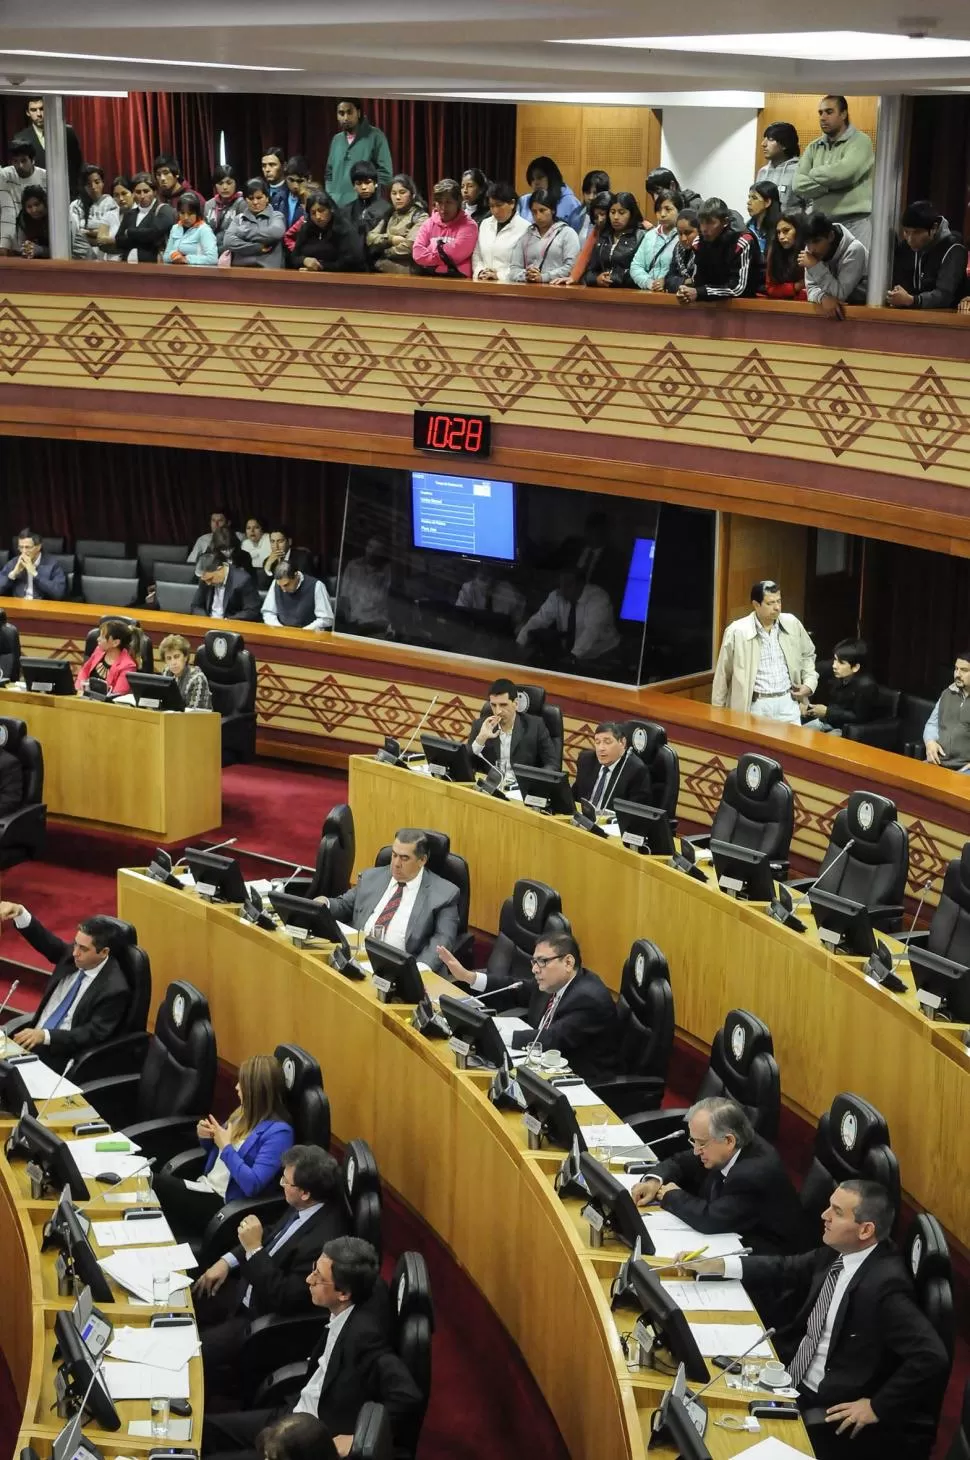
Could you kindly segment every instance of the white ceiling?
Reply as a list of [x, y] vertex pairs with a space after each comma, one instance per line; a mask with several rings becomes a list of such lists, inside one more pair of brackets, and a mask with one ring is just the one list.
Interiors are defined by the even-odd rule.
[[[713, 0], [695, 0], [691, 6], [615, 0], [606, 10], [591, 0], [473, 0], [293, 0], [231, 0], [84, 0], [0, 0], [0, 89], [212, 90], [401, 96], [480, 96], [493, 99], [650, 102], [660, 93], [706, 90], [874, 93], [970, 90], [970, 58], [873, 62], [864, 49], [836, 64], [752, 56], [552, 44], [553, 40], [719, 33], [775, 31], [782, 23], [780, 7], [765, 0], [735, 0], [729, 8]], [[792, 31], [843, 28], [970, 39], [970, 9], [963, 0], [900, 0], [900, 13], [878, 0], [856, 0], [850, 11], [831, 3], [785, 15]], [[147, 58], [128, 61], [56, 59], [3, 54], [10, 49]], [[176, 67], [177, 60], [204, 65]]]

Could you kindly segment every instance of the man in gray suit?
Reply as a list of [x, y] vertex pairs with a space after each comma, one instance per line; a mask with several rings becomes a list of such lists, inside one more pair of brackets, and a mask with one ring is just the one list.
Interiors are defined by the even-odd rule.
[[458, 887], [428, 870], [429, 842], [420, 830], [405, 828], [396, 833], [392, 847], [390, 868], [374, 867], [361, 872], [356, 886], [338, 897], [316, 899], [327, 903], [337, 919], [414, 956], [418, 962], [440, 972], [439, 944], [451, 951], [459, 934]]

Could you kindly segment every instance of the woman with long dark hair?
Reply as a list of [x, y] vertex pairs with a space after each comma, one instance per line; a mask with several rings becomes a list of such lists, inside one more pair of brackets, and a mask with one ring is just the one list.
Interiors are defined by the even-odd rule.
[[378, 221], [366, 235], [366, 252], [372, 267], [377, 272], [393, 274], [408, 274], [412, 272], [414, 241], [421, 225], [429, 216], [427, 207], [413, 178], [400, 172], [392, 178], [389, 188], [389, 195], [392, 211]]
[[632, 193], [621, 191], [615, 194], [611, 203], [607, 223], [594, 244], [586, 275], [586, 284], [598, 287], [635, 287], [630, 274], [631, 266], [644, 239], [643, 219], [637, 199]]
[[70, 215], [82, 241], [87, 246], [83, 254], [85, 258], [103, 261], [109, 256], [98, 245], [102, 229], [112, 240], [119, 229], [121, 218], [117, 203], [105, 189], [105, 170], [96, 164], [87, 164], [81, 168], [80, 179], [81, 187], [79, 196], [70, 203]]
[[632, 263], [630, 273], [634, 286], [642, 290], [662, 292], [678, 238], [677, 220], [684, 203], [681, 193], [662, 188], [654, 197], [656, 227], [645, 233]]
[[676, 224], [677, 238], [664, 284], [664, 291], [675, 294], [682, 285], [692, 283], [696, 269], [696, 246], [699, 235], [699, 218], [696, 208], [684, 208], [678, 214]]
[[530, 206], [532, 225], [514, 246], [510, 263], [509, 281], [536, 284], [551, 283], [560, 278], [567, 278], [578, 254], [578, 239], [574, 229], [556, 216], [554, 196], [549, 191], [538, 189], [531, 195]]
[[774, 235], [778, 219], [782, 215], [778, 189], [774, 183], [767, 181], [754, 183], [749, 190], [748, 199], [749, 218], [746, 226], [757, 238], [763, 258]]
[[801, 210], [792, 210], [781, 213], [776, 224], [773, 238], [767, 249], [764, 295], [770, 299], [807, 301], [804, 270], [798, 262], [798, 257], [805, 244], [807, 217]]
[[488, 196], [489, 180], [480, 168], [468, 168], [461, 174], [460, 183], [463, 210], [478, 226], [490, 215]]
[[586, 209], [588, 227], [585, 231], [585, 237], [582, 241], [576, 259], [568, 276], [556, 278], [550, 282], [555, 285], [573, 287], [585, 284], [585, 276], [597, 242], [608, 225], [610, 208], [613, 201], [613, 194], [607, 190], [593, 196]]
[[325, 191], [314, 191], [307, 198], [307, 216], [289, 231], [287, 260], [290, 267], [306, 272], [361, 272], [365, 267], [363, 240], [358, 231]]
[[530, 189], [519, 197], [519, 213], [530, 222], [532, 221], [531, 208], [531, 199], [538, 190], [548, 193], [552, 203], [555, 218], [566, 222], [576, 230], [583, 224], [585, 211], [583, 205], [567, 185], [557, 164], [550, 157], [538, 156], [531, 161], [526, 170], [526, 179]]
[[489, 211], [488, 215], [480, 225], [472, 262], [472, 278], [477, 281], [508, 282], [510, 262], [514, 245], [528, 230], [528, 223], [518, 214], [516, 193], [510, 182], [497, 181], [489, 185], [487, 196]]
[[204, 209], [204, 220], [215, 235], [218, 251], [222, 253], [224, 246], [224, 234], [230, 220], [245, 208], [245, 202], [241, 189], [237, 186], [236, 170], [229, 165], [223, 164], [216, 167], [212, 176], [213, 196], [206, 201]]
[[130, 263], [159, 263], [171, 229], [177, 221], [175, 209], [158, 199], [154, 177], [145, 172], [135, 174], [131, 181], [133, 204], [122, 216], [120, 226], [113, 240], [100, 244], [104, 250]]

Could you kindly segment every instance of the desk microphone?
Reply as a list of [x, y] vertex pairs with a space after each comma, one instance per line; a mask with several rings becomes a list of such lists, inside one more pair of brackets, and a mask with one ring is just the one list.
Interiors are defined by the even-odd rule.
[[[741, 1355], [733, 1356], [733, 1362], [738, 1363], [746, 1357], [767, 1338], [772, 1338], [776, 1332], [776, 1327], [768, 1327], [761, 1330], [756, 1338]], [[715, 1384], [723, 1377], [723, 1373], [719, 1373], [711, 1378], [702, 1388], [690, 1394], [690, 1399], [693, 1404]]]
[[[909, 961], [909, 947], [906, 943], [899, 952], [893, 955], [884, 943], [877, 941], [876, 952], [869, 958], [864, 971], [867, 976], [895, 993], [906, 992], [906, 986], [894, 971], [903, 959]], [[934, 884], [936, 879], [930, 876], [921, 887], [921, 895], [908, 932], [904, 937], [908, 938], [913, 934], [928, 892]]]
[[523, 987], [525, 980], [518, 980], [507, 985], [502, 986], [486, 992], [472, 994], [471, 997], [474, 1001], [480, 1001]]
[[[650, 1173], [658, 1163], [644, 1159], [639, 1159], [624, 1163], [624, 1171], [628, 1174], [644, 1175]], [[652, 1149], [658, 1145], [677, 1139], [684, 1140], [687, 1133], [685, 1128], [679, 1128], [662, 1136], [646, 1140], [642, 1143]]]
[[71, 1058], [60, 1075], [53, 1088], [41, 1107], [37, 1111], [36, 1119], [40, 1121], [47, 1108], [53, 1100], [57, 1092], [76, 1062], [76, 1058]]
[[0, 1016], [6, 1010], [14, 994], [19, 986], [19, 980], [14, 980], [9, 989], [0, 1006]]
[[399, 753], [398, 759], [403, 762], [404, 758], [415, 739], [419, 735], [431, 712], [439, 698], [439, 694], [435, 693], [430, 702], [424, 714], [421, 718], [405, 745]]
[[238, 837], [232, 837], [212, 846], [201, 849], [208, 853], [219, 851], [223, 848], [235, 845], [238, 841]]
[[[64, 1443], [63, 1451], [58, 1447], [58, 1453], [72, 1456], [77, 1453], [76, 1448], [79, 1440], [83, 1440], [82, 1430], [86, 1406], [95, 1382], [99, 1382], [107, 1392], [100, 1374], [107, 1352], [106, 1347], [97, 1358], [93, 1359], [90, 1378], [79, 1405], [68, 1425], [60, 1438]], [[86, 1446], [82, 1453], [87, 1453]]]
[[809, 900], [811, 894], [817, 887], [823, 876], [827, 875], [832, 869], [847, 853], [855, 844], [857, 839], [850, 837], [844, 846], [828, 866], [821, 870], [810, 886], [794, 905], [792, 911], [795, 912]]

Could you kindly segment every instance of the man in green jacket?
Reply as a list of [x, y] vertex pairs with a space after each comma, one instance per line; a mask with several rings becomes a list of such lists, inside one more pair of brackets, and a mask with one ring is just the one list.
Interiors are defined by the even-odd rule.
[[337, 118], [340, 131], [332, 138], [326, 166], [325, 189], [339, 207], [355, 202], [357, 195], [350, 177], [352, 165], [357, 162], [371, 163], [376, 169], [379, 184], [386, 189], [390, 184], [394, 171], [388, 142], [382, 131], [371, 124], [363, 114], [363, 105], [360, 99], [339, 99], [337, 107]]
[[868, 250], [871, 244], [871, 221], [874, 163], [874, 150], [870, 138], [850, 124], [846, 97], [829, 95], [822, 98], [818, 108], [821, 136], [809, 144], [801, 156], [791, 190], [809, 203], [812, 209], [824, 213], [848, 229]]

